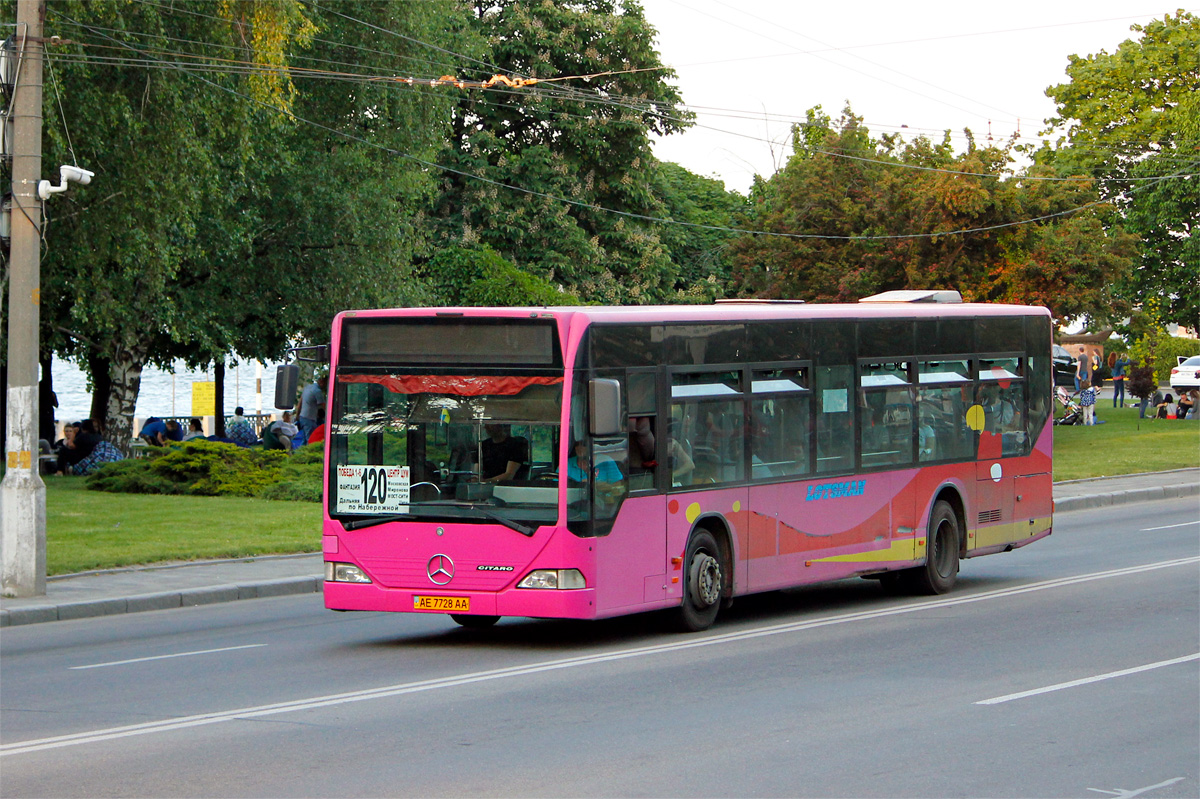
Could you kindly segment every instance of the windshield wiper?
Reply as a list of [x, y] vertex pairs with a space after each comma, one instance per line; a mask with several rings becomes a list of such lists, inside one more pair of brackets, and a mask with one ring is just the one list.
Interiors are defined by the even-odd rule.
[[399, 514], [387, 516], [363, 518], [348, 522], [342, 521], [343, 527], [347, 530], [356, 530], [391, 522], [408, 520], [416, 518], [411, 514]]
[[[477, 512], [482, 515], [528, 537], [532, 537], [536, 531], [536, 528], [525, 525], [503, 516], [488, 508], [476, 505], [465, 506], [456, 504], [433, 502], [421, 503], [425, 507], [432, 506], [465, 511], [469, 510]], [[346, 530], [356, 530], [396, 521], [403, 521], [421, 518], [412, 513], [385, 516], [364, 518], [342, 523]]]

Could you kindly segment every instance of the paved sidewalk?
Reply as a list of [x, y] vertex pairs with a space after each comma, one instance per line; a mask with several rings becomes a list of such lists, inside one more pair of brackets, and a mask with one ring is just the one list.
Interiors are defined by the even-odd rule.
[[[190, 606], [243, 599], [320, 592], [323, 578], [323, 557], [319, 554], [297, 555], [149, 566], [49, 578], [46, 596], [26, 599], [0, 598], [0, 627]], [[1060, 513], [1090, 508], [1175, 497], [1200, 497], [1200, 468], [1165, 472], [1062, 482], [1054, 485], [1055, 509]]]

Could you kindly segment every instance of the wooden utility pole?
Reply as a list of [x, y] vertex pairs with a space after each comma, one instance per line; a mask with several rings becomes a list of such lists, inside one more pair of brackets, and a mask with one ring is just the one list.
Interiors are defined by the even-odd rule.
[[13, 109], [13, 166], [8, 313], [8, 357], [6, 471], [0, 490], [0, 559], [2, 563], [2, 594], [21, 598], [46, 594], [45, 485], [39, 474], [38, 423], [38, 400], [41, 204], [37, 189], [41, 173], [43, 38], [44, 0], [18, 0], [15, 38], [19, 64], [15, 82]]

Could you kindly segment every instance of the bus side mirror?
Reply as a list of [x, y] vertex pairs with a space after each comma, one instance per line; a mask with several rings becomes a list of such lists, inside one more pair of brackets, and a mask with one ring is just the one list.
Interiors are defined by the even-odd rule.
[[621, 411], [621, 391], [619, 382], [611, 379], [594, 379], [589, 382], [590, 416], [590, 433], [594, 436], [615, 436], [625, 431]]
[[299, 367], [295, 364], [285, 364], [277, 367], [275, 387], [275, 405], [277, 409], [292, 409], [295, 404], [295, 400], [299, 379]]

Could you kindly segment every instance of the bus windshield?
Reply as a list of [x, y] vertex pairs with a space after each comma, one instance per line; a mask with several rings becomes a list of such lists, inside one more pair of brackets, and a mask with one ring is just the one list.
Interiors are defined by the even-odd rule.
[[329, 514], [344, 521], [394, 517], [436, 521], [501, 522], [528, 535], [536, 524], [553, 523], [557, 518], [558, 480], [556, 464], [562, 407], [562, 376], [546, 375], [479, 373], [442, 374], [386, 373], [365, 369], [358, 373], [338, 370], [330, 435]]

